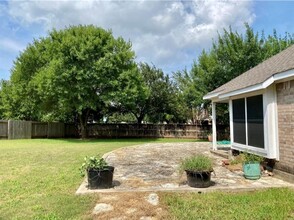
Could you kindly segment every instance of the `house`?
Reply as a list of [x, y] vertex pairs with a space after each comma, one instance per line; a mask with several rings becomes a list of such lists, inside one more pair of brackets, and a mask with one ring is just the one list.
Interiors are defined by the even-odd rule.
[[291, 46], [278, 54], [266, 60], [260, 64], [205, 95], [204, 98], [212, 101], [213, 134], [213, 149], [217, 149], [216, 138], [216, 115], [215, 104], [224, 102], [229, 104], [230, 120], [230, 132], [232, 149], [254, 153], [278, 161], [275, 167], [288, 173], [294, 174], [294, 46]]

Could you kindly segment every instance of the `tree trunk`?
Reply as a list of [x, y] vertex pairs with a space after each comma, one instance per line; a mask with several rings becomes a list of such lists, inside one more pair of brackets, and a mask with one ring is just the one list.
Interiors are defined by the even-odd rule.
[[89, 112], [89, 110], [85, 110], [87, 111], [83, 111], [81, 115], [79, 115], [80, 132], [80, 134], [82, 139], [86, 139], [88, 137], [87, 128], [87, 124]]
[[137, 120], [137, 124], [141, 124], [143, 119], [144, 119], [145, 114], [140, 113], [139, 117], [135, 112], [131, 112], [135, 117]]
[[144, 119], [144, 115], [141, 115], [135, 118], [137, 118], [137, 124], [142, 124], [142, 120]]
[[85, 124], [84, 125], [82, 121], [80, 124], [80, 129], [81, 137], [82, 139], [86, 139], [87, 137], [87, 127]]

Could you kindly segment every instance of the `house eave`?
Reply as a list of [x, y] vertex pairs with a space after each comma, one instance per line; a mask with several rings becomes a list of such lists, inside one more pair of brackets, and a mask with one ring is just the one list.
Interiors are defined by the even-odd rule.
[[204, 100], [212, 100], [216, 98], [218, 98], [218, 97], [220, 93], [211, 93], [213, 94], [208, 94], [203, 97]]
[[272, 76], [263, 82], [258, 84], [247, 87], [229, 92], [227, 93], [222, 93], [220, 92], [207, 95], [202, 98], [204, 99], [208, 99], [214, 101], [220, 101], [229, 100], [230, 98], [231, 97], [248, 93], [253, 92], [255, 92], [259, 90], [265, 89], [271, 85], [276, 82], [282, 81], [293, 77], [294, 79], [294, 69], [293, 69], [279, 73], [276, 74]]

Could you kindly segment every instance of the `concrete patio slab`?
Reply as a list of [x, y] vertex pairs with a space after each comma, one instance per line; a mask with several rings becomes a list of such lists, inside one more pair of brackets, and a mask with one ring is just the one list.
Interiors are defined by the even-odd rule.
[[[98, 193], [127, 192], [145, 192], [168, 191], [194, 191], [199, 192], [220, 191], [251, 191], [265, 188], [286, 187], [293, 187], [294, 185], [277, 178], [269, 176], [263, 176], [258, 180], [248, 180], [243, 177], [243, 172], [239, 171], [231, 171], [222, 166], [222, 161], [224, 158], [211, 153], [211, 143], [203, 142], [193, 142], [189, 143], [165, 143], [147, 144], [123, 148], [111, 152], [103, 156], [109, 164], [115, 167], [114, 176], [114, 187], [110, 189], [101, 189], [91, 190], [87, 188], [87, 182], [85, 179], [75, 194]], [[192, 188], [187, 185], [185, 174], [180, 174], [178, 168], [180, 161], [185, 158], [196, 154], [203, 154], [209, 156], [214, 162], [214, 166], [215, 174], [212, 174], [213, 187], [205, 188]]]

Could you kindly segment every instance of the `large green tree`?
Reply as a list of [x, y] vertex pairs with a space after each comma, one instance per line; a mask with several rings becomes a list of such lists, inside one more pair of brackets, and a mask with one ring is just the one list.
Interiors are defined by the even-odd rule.
[[[203, 51], [193, 65], [191, 71], [180, 71], [175, 73], [174, 77], [182, 94], [182, 97], [186, 105], [190, 109], [192, 121], [195, 121], [195, 112], [203, 111], [203, 109], [209, 109], [209, 102], [205, 101], [202, 99], [205, 94], [213, 90], [241, 74], [257, 65], [261, 62], [283, 50], [294, 43], [293, 35], [286, 33], [284, 37], [279, 37], [275, 30], [272, 35], [266, 37], [262, 32], [261, 36], [246, 24], [245, 25], [246, 32], [243, 35], [230, 29], [224, 30], [223, 34], [219, 34], [217, 40], [213, 42], [212, 49], [208, 51]], [[224, 121], [223, 116], [228, 116], [228, 110], [224, 106], [220, 106], [218, 119]]]
[[91, 25], [87, 26], [80, 26], [69, 27], [63, 30], [52, 30], [47, 37], [36, 40], [25, 49], [15, 61], [9, 85], [11, 91], [9, 97], [11, 101], [7, 108], [7, 116], [21, 119], [40, 120], [63, 120], [65, 121], [76, 118], [83, 138], [87, 136], [87, 123], [91, 114], [99, 114], [102, 110], [114, 97], [117, 93], [120, 76], [134, 67], [134, 53], [131, 48], [131, 43], [125, 41], [120, 37], [115, 39], [111, 32]]

